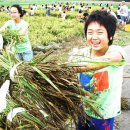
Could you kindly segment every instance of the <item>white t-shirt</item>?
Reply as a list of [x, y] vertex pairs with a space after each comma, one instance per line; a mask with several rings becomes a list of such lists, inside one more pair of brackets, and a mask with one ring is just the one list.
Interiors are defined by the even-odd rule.
[[[104, 119], [108, 119], [116, 116], [120, 114], [121, 112], [121, 94], [122, 90], [123, 74], [123, 65], [119, 66], [114, 65], [110, 65], [102, 69], [94, 71], [88, 72], [86, 72], [82, 73], [86, 75], [87, 76], [91, 76], [91, 78], [88, 84], [88, 81], [85, 83], [87, 87], [89, 87], [88, 91], [95, 95], [92, 97], [89, 98], [92, 100], [93, 101], [93, 105], [97, 107], [95, 109], [102, 115]], [[69, 61], [71, 62], [75, 62], [73, 63], [79, 62], [79, 64], [81, 64], [85, 62], [93, 61], [90, 56], [91, 56], [90, 52], [91, 48], [76, 49], [76, 48], [72, 51]], [[114, 51], [121, 53], [122, 57], [126, 57], [125, 56], [124, 50], [119, 46], [113, 45], [111, 45], [107, 51], [105, 55], [106, 55], [112, 52], [116, 52]], [[100, 118], [95, 112], [90, 109], [85, 107], [85, 110], [88, 116], [96, 118]], [[82, 85], [81, 80], [81, 72], [79, 75], [79, 80]], [[84, 99], [84, 101], [88, 99], [90, 99], [86, 96]], [[99, 64], [101, 64], [100, 61]]]
[[120, 15], [123, 16], [127, 17], [128, 15], [128, 7], [126, 5], [122, 5], [124, 6], [121, 6], [120, 11]]

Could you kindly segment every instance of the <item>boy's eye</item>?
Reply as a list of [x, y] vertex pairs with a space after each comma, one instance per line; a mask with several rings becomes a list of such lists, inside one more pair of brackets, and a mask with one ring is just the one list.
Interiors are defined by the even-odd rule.
[[87, 32], [88, 34], [92, 34], [92, 32]]
[[98, 34], [102, 34], [104, 32], [98, 32]]

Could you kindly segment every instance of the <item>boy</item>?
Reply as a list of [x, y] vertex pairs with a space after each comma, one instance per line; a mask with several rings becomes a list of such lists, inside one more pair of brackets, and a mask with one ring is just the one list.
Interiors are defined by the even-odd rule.
[[[120, 46], [112, 45], [113, 39], [115, 33], [116, 27], [116, 21], [115, 17], [110, 14], [106, 11], [94, 11], [88, 18], [88, 19], [85, 24], [85, 34], [89, 47], [81, 49], [74, 49], [71, 54], [69, 61], [72, 63], [77, 62], [80, 67], [74, 67], [75, 71], [79, 74], [79, 81], [86, 91], [88, 91], [94, 95], [91, 99], [99, 106], [95, 108], [102, 116], [102, 118], [100, 117], [96, 114], [90, 109], [85, 107], [85, 111], [87, 115], [91, 118], [92, 122], [86, 120], [86, 124], [84, 125], [80, 122], [82, 122], [79, 118], [78, 125], [78, 130], [113, 130], [114, 124], [114, 117], [120, 114], [121, 110], [121, 93], [123, 77], [123, 67], [120, 63], [125, 60], [124, 59], [125, 55], [123, 50]], [[86, 98], [88, 98], [87, 95]]]

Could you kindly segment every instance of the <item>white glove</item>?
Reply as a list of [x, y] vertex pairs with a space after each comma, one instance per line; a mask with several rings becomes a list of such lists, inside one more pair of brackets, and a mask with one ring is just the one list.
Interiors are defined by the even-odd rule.
[[6, 80], [3, 84], [1, 88], [0, 89], [0, 113], [5, 109], [7, 104], [6, 101], [6, 96], [8, 92], [10, 83], [10, 80]]
[[3, 49], [3, 38], [1, 34], [0, 35], [0, 50]]

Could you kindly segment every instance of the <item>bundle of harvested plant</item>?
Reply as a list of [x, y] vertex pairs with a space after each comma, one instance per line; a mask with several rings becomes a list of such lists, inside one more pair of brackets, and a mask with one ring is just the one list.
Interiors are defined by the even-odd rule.
[[25, 36], [24, 35], [20, 35], [20, 30], [13, 30], [9, 28], [5, 30], [2, 35], [3, 35], [3, 38], [4, 46], [9, 44], [14, 45], [18, 43], [22, 43], [23, 42], [25, 38], [24, 39]]
[[[11, 88], [11, 95], [14, 100], [18, 104], [22, 107], [26, 109], [27, 113], [26, 114], [29, 115], [25, 117], [25, 114], [20, 114], [21, 119], [26, 119], [26, 124], [28, 121], [28, 123], [32, 122], [30, 127], [36, 127], [39, 129], [45, 129], [49, 130], [60, 129], [64, 130], [65, 123], [69, 117], [70, 118], [73, 119], [76, 124], [77, 119], [78, 115], [85, 116], [84, 110], [80, 107], [82, 104], [82, 100], [85, 95], [86, 97], [86, 91], [82, 88], [77, 79], [77, 75], [76, 74], [72, 68], [65, 65], [59, 65], [56, 61], [52, 61], [52, 59], [47, 57], [49, 57], [50, 52], [49, 52], [45, 54], [40, 54], [40, 61], [38, 58], [34, 58], [36, 59], [30, 63], [22, 63], [17, 66], [16, 71], [14, 77], [14, 81], [17, 82], [13, 84]], [[97, 113], [95, 109], [92, 107], [96, 114]], [[90, 99], [88, 103], [91, 103]], [[92, 105], [88, 105], [89, 108]], [[30, 117], [27, 120], [26, 117]]]
[[[27, 64], [22, 64], [18, 66], [17, 70], [18, 74], [14, 77], [17, 77], [17, 82], [18, 80], [17, 85], [12, 87], [12, 96], [17, 103], [21, 106], [23, 107], [30, 113], [41, 121], [45, 122], [40, 124], [38, 127], [42, 127], [47, 126], [48, 123], [52, 125], [53, 127], [58, 128], [63, 128], [65, 122], [70, 116], [76, 121], [78, 114], [82, 114], [81, 110], [79, 106], [82, 102], [82, 96], [85, 96], [85, 91], [82, 90], [80, 86], [76, 80], [75, 75], [73, 72], [66, 68], [61, 68], [54, 63], [44, 63], [34, 66], [27, 66]], [[48, 120], [45, 120], [41, 113], [41, 111], [45, 112], [48, 116], [47, 115]]]
[[[10, 77], [13, 79], [10, 90], [11, 97], [12, 97], [14, 102], [19, 106], [25, 108], [26, 112], [18, 114], [14, 119], [10, 126], [10, 128], [15, 129], [13, 128], [34, 129], [32, 128], [39, 130], [43, 129], [46, 130], [52, 130], [65, 129], [64, 125], [65, 126], [67, 119], [72, 119], [76, 123], [78, 115], [85, 116], [84, 110], [79, 107], [82, 105], [83, 97], [85, 97], [87, 93], [86, 92], [80, 85], [77, 79], [77, 75], [76, 74], [72, 68], [65, 65], [64, 64], [60, 65], [55, 61], [52, 61], [50, 54], [52, 53], [51, 51], [44, 54], [40, 53], [36, 56], [32, 62], [28, 63], [24, 62], [19, 63], [13, 56], [9, 55], [6, 52], [6, 55], [2, 55], [0, 59], [1, 60], [0, 64], [1, 68], [2, 66], [6, 71], [5, 79]], [[87, 104], [87, 99], [86, 102], [86, 106], [90, 107], [96, 112], [94, 113], [98, 113], [94, 107], [94, 106], [90, 105], [91, 103], [90, 98]], [[14, 65], [13, 69], [11, 69], [13, 65]], [[12, 74], [7, 74], [10, 72]], [[88, 93], [88, 97], [90, 96]]]

